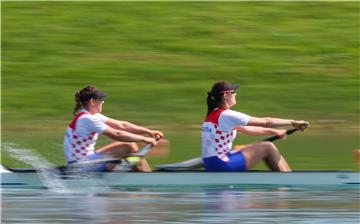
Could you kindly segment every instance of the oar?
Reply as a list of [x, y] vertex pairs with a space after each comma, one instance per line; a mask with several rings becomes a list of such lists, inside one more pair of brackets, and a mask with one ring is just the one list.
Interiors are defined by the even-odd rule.
[[150, 150], [153, 146], [152, 144], [147, 144], [136, 153], [131, 154], [131, 156], [143, 157], [148, 154]]
[[[188, 160], [177, 163], [171, 164], [165, 164], [157, 166], [158, 170], [163, 170], [172, 171], [182, 169], [193, 169], [200, 168], [203, 164], [202, 157], [197, 157]], [[281, 138], [280, 136], [276, 135], [269, 137], [262, 140], [263, 141], [268, 141], [272, 142]], [[292, 134], [301, 129], [294, 128], [296, 129], [291, 129], [286, 131], [286, 134], [287, 136]], [[306, 123], [305, 126], [301, 127], [302, 130], [307, 128], [307, 127]]]
[[[306, 129], [306, 127], [307, 129], [309, 125], [305, 123], [301, 125], [300, 124], [299, 128], [297, 128], [291, 129], [286, 131], [286, 136], [290, 135], [297, 131], [301, 130], [302, 131]], [[262, 140], [263, 141], [268, 141], [272, 142], [276, 140], [281, 138], [280, 136], [276, 135], [269, 137]]]
[[[86, 169], [96, 165], [96, 164], [103, 163], [118, 163], [118, 164], [122, 163], [122, 169], [126, 170], [127, 169], [131, 169], [131, 168], [134, 164], [130, 161], [126, 159], [120, 158], [116, 158], [109, 156], [105, 156], [102, 158], [93, 160], [89, 160], [70, 164], [60, 167], [60, 170], [67, 172], [72, 170], [79, 171], [83, 170], [86, 171]], [[143, 157], [147, 155], [153, 146], [152, 144], [147, 144], [144, 146], [136, 153], [131, 154], [131, 157]]]
[[[145, 144], [147, 145], [143, 146], [143, 148], [142, 148], [136, 153], [131, 154], [131, 156], [143, 157], [147, 155], [150, 151], [150, 149], [154, 146], [151, 144]], [[155, 140], [158, 142], [160, 141], [161, 137], [159, 136], [155, 136]]]
[[[267, 141], [272, 142], [281, 138], [280, 136], [276, 135], [269, 137], [262, 140], [263, 141]], [[299, 130], [300, 129], [291, 129], [286, 131], [286, 136], [290, 135]]]
[[[88, 168], [96, 164], [101, 163], [107, 162], [110, 163], [121, 163], [124, 159], [124, 163], [130, 167], [134, 164], [130, 161], [126, 161], [126, 159], [116, 158], [109, 156], [105, 156], [102, 158], [93, 160], [89, 160], [70, 164], [62, 166], [54, 167], [55, 169], [59, 170], [64, 173], [80, 171], [85, 168]], [[35, 172], [38, 170], [31, 168], [17, 168], [13, 169], [8, 167], [4, 165], [0, 165], [0, 168], [1, 172]], [[136, 153], [132, 153], [131, 157], [143, 157], [147, 155], [151, 150], [153, 146], [152, 144], [146, 144]]]

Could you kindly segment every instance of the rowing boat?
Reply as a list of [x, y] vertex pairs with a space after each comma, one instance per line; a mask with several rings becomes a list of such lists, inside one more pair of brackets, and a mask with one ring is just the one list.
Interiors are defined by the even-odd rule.
[[[234, 172], [216, 172], [194, 171], [158, 171], [146, 173], [115, 171], [113, 172], [87, 172], [83, 174], [79, 173], [77, 175], [62, 173], [58, 173], [56, 177], [63, 182], [66, 186], [87, 187], [91, 186], [98, 187], [189, 187], [218, 187], [275, 186], [298, 186], [313, 187], [317, 186], [340, 187], [354, 187], [358, 188], [360, 185], [360, 173], [352, 171], [295, 171], [287, 173], [264, 171]], [[34, 169], [16, 169], [2, 170], [1, 177], [1, 184], [3, 188], [42, 188], [46, 186], [38, 174]]]
[[[126, 167], [133, 165], [126, 159], [124, 165], [125, 169], [119, 169], [112, 172], [90, 172], [81, 170], [82, 165], [83, 167], [100, 162], [114, 162], [114, 158], [106, 158], [102, 160], [83, 162], [74, 165], [55, 168], [48, 170], [38, 171], [34, 169], [11, 169], [0, 165], [1, 181], [2, 188], [43, 188], [49, 187], [49, 182], [56, 182], [68, 187], [142, 187], [245, 187], [284, 186], [323, 187], [341, 187], [359, 188], [360, 184], [360, 173], [352, 171], [344, 171], [340, 170], [334, 171], [325, 170], [301, 171], [296, 171], [285, 173], [266, 171], [226, 172], [207, 172], [203, 170], [194, 170], [202, 167], [202, 158], [198, 157], [178, 163], [159, 165], [157, 171], [145, 173], [135, 172], [129, 172]], [[135, 156], [143, 157], [148, 153], [152, 146], [146, 144]], [[278, 136], [273, 136], [262, 141], [273, 141], [280, 138]], [[297, 131], [297, 129], [291, 129], [285, 133], [289, 135]]]

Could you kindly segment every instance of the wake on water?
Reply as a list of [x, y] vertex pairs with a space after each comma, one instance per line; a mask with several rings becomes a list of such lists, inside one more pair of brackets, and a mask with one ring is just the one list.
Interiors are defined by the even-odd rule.
[[45, 159], [40, 155], [31, 149], [21, 147], [14, 143], [3, 143], [2, 146], [4, 150], [8, 152], [10, 156], [17, 160], [19, 160], [30, 165], [35, 169], [36, 169], [39, 176], [45, 187], [52, 191], [61, 192], [68, 192], [69, 190], [65, 184], [60, 177], [60, 173], [56, 166]]
[[[94, 187], [89, 186], [84, 188], [84, 185], [80, 188], [73, 186], [67, 186], [65, 182], [62, 180], [60, 171], [56, 166], [48, 161], [39, 154], [33, 149], [27, 148], [22, 147], [15, 143], [11, 143], [7, 142], [2, 144], [2, 148], [7, 151], [10, 156], [15, 159], [23, 162], [32, 166], [37, 172], [40, 179], [45, 187], [51, 191], [59, 193], [81, 193], [85, 191], [106, 191], [107, 189], [103, 187], [102, 188]], [[78, 177], [86, 178], [80, 167], [80, 168], [72, 170], [74, 171], [71, 176], [75, 178]]]

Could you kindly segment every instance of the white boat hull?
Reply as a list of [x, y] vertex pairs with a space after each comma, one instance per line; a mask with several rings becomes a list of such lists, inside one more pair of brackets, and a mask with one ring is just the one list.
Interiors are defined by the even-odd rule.
[[[89, 173], [85, 175], [70, 176], [66, 175], [60, 175], [56, 178], [66, 186], [75, 186], [79, 187], [83, 186], [106, 187], [213, 187], [217, 186], [228, 187], [238, 187], [252, 185], [264, 186], [268, 185], [279, 186], [315, 186], [354, 187], [358, 188], [360, 185], [360, 172], [342, 171], [300, 171], [288, 173], [282, 173], [261, 171], [255, 172], [214, 172], [188, 171], [186, 172], [158, 172], [146, 173], [124, 172], [96, 173]], [[39, 176], [36, 172], [8, 172], [6, 173], [1, 173], [1, 181], [2, 187], [9, 187], [13, 188], [20, 187], [47, 187], [47, 185]]]

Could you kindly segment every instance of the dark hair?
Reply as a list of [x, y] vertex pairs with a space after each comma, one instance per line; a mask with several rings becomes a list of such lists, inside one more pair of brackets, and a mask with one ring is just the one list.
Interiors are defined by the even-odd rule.
[[207, 115], [209, 115], [214, 109], [223, 105], [224, 105], [224, 91], [233, 90], [235, 90], [239, 88], [239, 85], [235, 84], [233, 84], [223, 81], [221, 81], [214, 84], [211, 91], [209, 93], [208, 91], [207, 104], [208, 108]]
[[90, 96], [92, 96], [96, 93], [97, 89], [95, 86], [88, 86], [76, 92], [75, 93], [75, 106], [73, 111], [73, 115], [77, 115], [80, 109], [81, 109], [87, 106], [88, 102], [92, 97]]
[[224, 99], [223, 94], [213, 94], [212, 92], [208, 92], [207, 101], [208, 110], [207, 111], [207, 115], [209, 115], [215, 108], [219, 107], [224, 104]]

